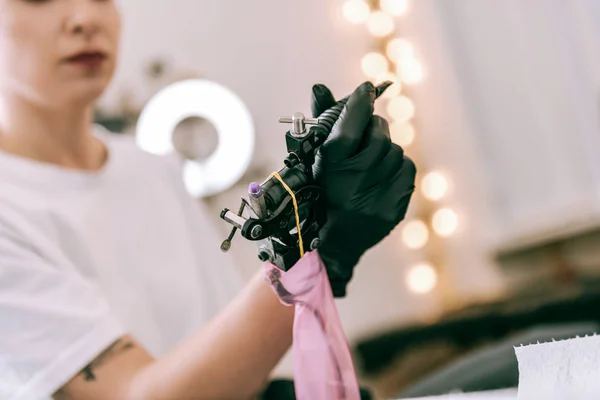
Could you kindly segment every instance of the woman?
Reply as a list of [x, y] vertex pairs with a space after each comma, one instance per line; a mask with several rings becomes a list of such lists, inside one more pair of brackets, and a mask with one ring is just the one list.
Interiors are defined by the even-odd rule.
[[[226, 291], [213, 276], [231, 271], [224, 258], [205, 260], [218, 249], [218, 238], [207, 236], [206, 221], [196, 203], [186, 195], [179, 174], [160, 159], [144, 153], [92, 126], [92, 108], [111, 80], [116, 65], [120, 30], [120, 16], [113, 0], [0, 0], [0, 399], [146, 399], [247, 398], [260, 393], [270, 372], [291, 344], [293, 308], [283, 306], [259, 272], [232, 301], [221, 296]], [[322, 235], [322, 253], [335, 292], [342, 296], [359, 256], [388, 234], [404, 216], [414, 185], [415, 166], [390, 139], [386, 121], [373, 116], [373, 85], [366, 83], [356, 90], [318, 158], [315, 173], [328, 195], [328, 224]], [[335, 102], [324, 86], [314, 86], [312, 111], [317, 115]], [[226, 303], [230, 303], [217, 317], [209, 312]]]

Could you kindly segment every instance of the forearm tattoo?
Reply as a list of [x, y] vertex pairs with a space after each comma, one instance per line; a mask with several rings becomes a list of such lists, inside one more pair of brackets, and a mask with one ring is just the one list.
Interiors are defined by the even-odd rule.
[[[120, 354], [134, 347], [134, 343], [129, 340], [122, 338], [114, 342], [85, 367], [79, 372], [77, 376], [82, 376], [85, 381], [92, 381], [96, 380], [94, 370], [115, 355]], [[53, 400], [70, 400], [71, 396], [64, 390], [60, 389], [52, 396]]]
[[72, 398], [71, 396], [66, 393], [63, 389], [61, 389], [57, 391], [52, 397], [53, 400], [71, 400]]

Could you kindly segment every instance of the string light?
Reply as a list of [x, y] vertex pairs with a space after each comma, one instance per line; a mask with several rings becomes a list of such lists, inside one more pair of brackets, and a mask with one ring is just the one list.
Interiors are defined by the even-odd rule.
[[415, 107], [411, 99], [405, 96], [401, 95], [391, 99], [388, 103], [387, 108], [387, 112], [392, 119], [396, 121], [400, 121], [405, 122], [410, 120], [414, 117], [415, 113]]
[[415, 84], [421, 82], [424, 76], [424, 72], [422, 64], [417, 60], [413, 58], [404, 58], [398, 63], [397, 72], [398, 75], [403, 82], [410, 85]]
[[415, 130], [412, 124], [406, 122], [395, 120], [390, 126], [390, 132], [391, 140], [396, 144], [402, 147], [410, 146], [413, 142], [415, 137]]
[[373, 36], [378, 37], [384, 37], [392, 33], [395, 28], [395, 24], [393, 18], [388, 14], [381, 11], [376, 11], [371, 13], [367, 21], [367, 29]]
[[380, 0], [380, 8], [385, 12], [391, 15], [397, 17], [402, 16], [407, 13], [408, 7], [408, 0]]
[[[409, 0], [370, 0], [369, 5], [363, 0], [347, 0], [344, 6], [344, 15], [351, 23], [365, 23], [367, 29], [370, 34], [380, 39], [383, 46], [383, 54], [376, 52], [369, 53], [362, 58], [361, 65], [363, 73], [377, 84], [385, 80], [395, 82], [386, 91], [382, 97], [388, 100], [386, 110], [391, 119], [390, 128], [391, 140], [398, 145], [404, 147], [411, 145], [416, 137], [415, 128], [411, 122], [416, 112], [414, 102], [404, 92], [404, 85], [414, 85], [424, 81], [426, 73], [422, 63], [415, 55], [414, 47], [409, 41], [401, 37], [387, 38], [396, 30], [394, 17], [400, 17], [406, 14], [409, 8]], [[428, 210], [419, 218], [404, 222], [401, 229], [401, 239], [405, 246], [412, 250], [423, 249], [430, 241], [430, 228], [440, 237], [451, 236], [458, 228], [458, 215], [448, 207], [437, 210], [432, 216]], [[410, 291], [417, 294], [425, 294], [434, 290], [438, 282], [438, 272], [428, 261], [415, 265], [407, 271], [404, 282]], [[428, 173], [421, 182], [422, 197], [430, 201], [440, 201], [448, 192], [448, 181], [444, 175], [439, 172], [434, 171]]]
[[413, 249], [418, 249], [423, 247], [428, 242], [429, 238], [429, 232], [427, 226], [423, 221], [419, 220], [414, 220], [406, 223], [402, 231], [402, 239], [404, 243], [408, 248]]
[[410, 291], [417, 294], [425, 294], [431, 292], [436, 287], [438, 280], [438, 275], [434, 267], [428, 263], [421, 263], [410, 268], [407, 273], [405, 283]]
[[423, 195], [430, 200], [435, 201], [439, 200], [444, 197], [447, 191], [448, 187], [448, 181], [442, 173], [436, 172], [430, 172], [423, 178], [421, 187]]
[[412, 59], [414, 56], [414, 51], [413, 47], [407, 40], [400, 38], [397, 38], [390, 40], [386, 46], [386, 53], [390, 60], [397, 63], [403, 60], [408, 59]]
[[371, 52], [362, 57], [361, 63], [362, 71], [367, 77], [375, 79], [388, 71], [389, 63], [385, 56], [380, 53], [375, 52]]
[[349, 0], [344, 3], [343, 8], [343, 14], [347, 20], [351, 23], [356, 24], [361, 24], [366, 22], [369, 18], [371, 11], [369, 5], [365, 1], [359, 0]]
[[434, 213], [432, 220], [432, 225], [434, 230], [439, 236], [443, 237], [447, 237], [452, 235], [457, 230], [458, 226], [458, 216], [454, 211], [450, 209], [445, 208], [439, 210]]

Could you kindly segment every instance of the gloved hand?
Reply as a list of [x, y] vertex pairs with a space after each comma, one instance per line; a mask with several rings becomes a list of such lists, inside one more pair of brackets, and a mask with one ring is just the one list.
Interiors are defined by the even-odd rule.
[[[335, 124], [329, 137], [318, 150], [313, 170], [317, 184], [324, 190], [328, 206], [326, 223], [321, 230], [318, 251], [326, 267], [334, 297], [345, 297], [346, 288], [353, 275], [353, 270], [363, 254], [387, 236], [405, 216], [414, 188], [416, 168], [412, 160], [405, 156], [402, 148], [391, 142], [388, 124], [385, 119], [374, 115], [375, 88], [370, 82], [365, 82], [355, 90]], [[323, 85], [314, 85], [312, 100], [312, 113], [315, 118], [336, 103], [331, 91]]]

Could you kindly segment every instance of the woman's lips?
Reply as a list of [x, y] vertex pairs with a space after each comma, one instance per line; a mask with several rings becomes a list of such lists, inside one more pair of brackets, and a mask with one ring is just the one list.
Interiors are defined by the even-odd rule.
[[76, 55], [67, 59], [67, 61], [69, 64], [87, 68], [96, 68], [101, 66], [107, 58], [106, 54], [99, 52], [84, 52]]

